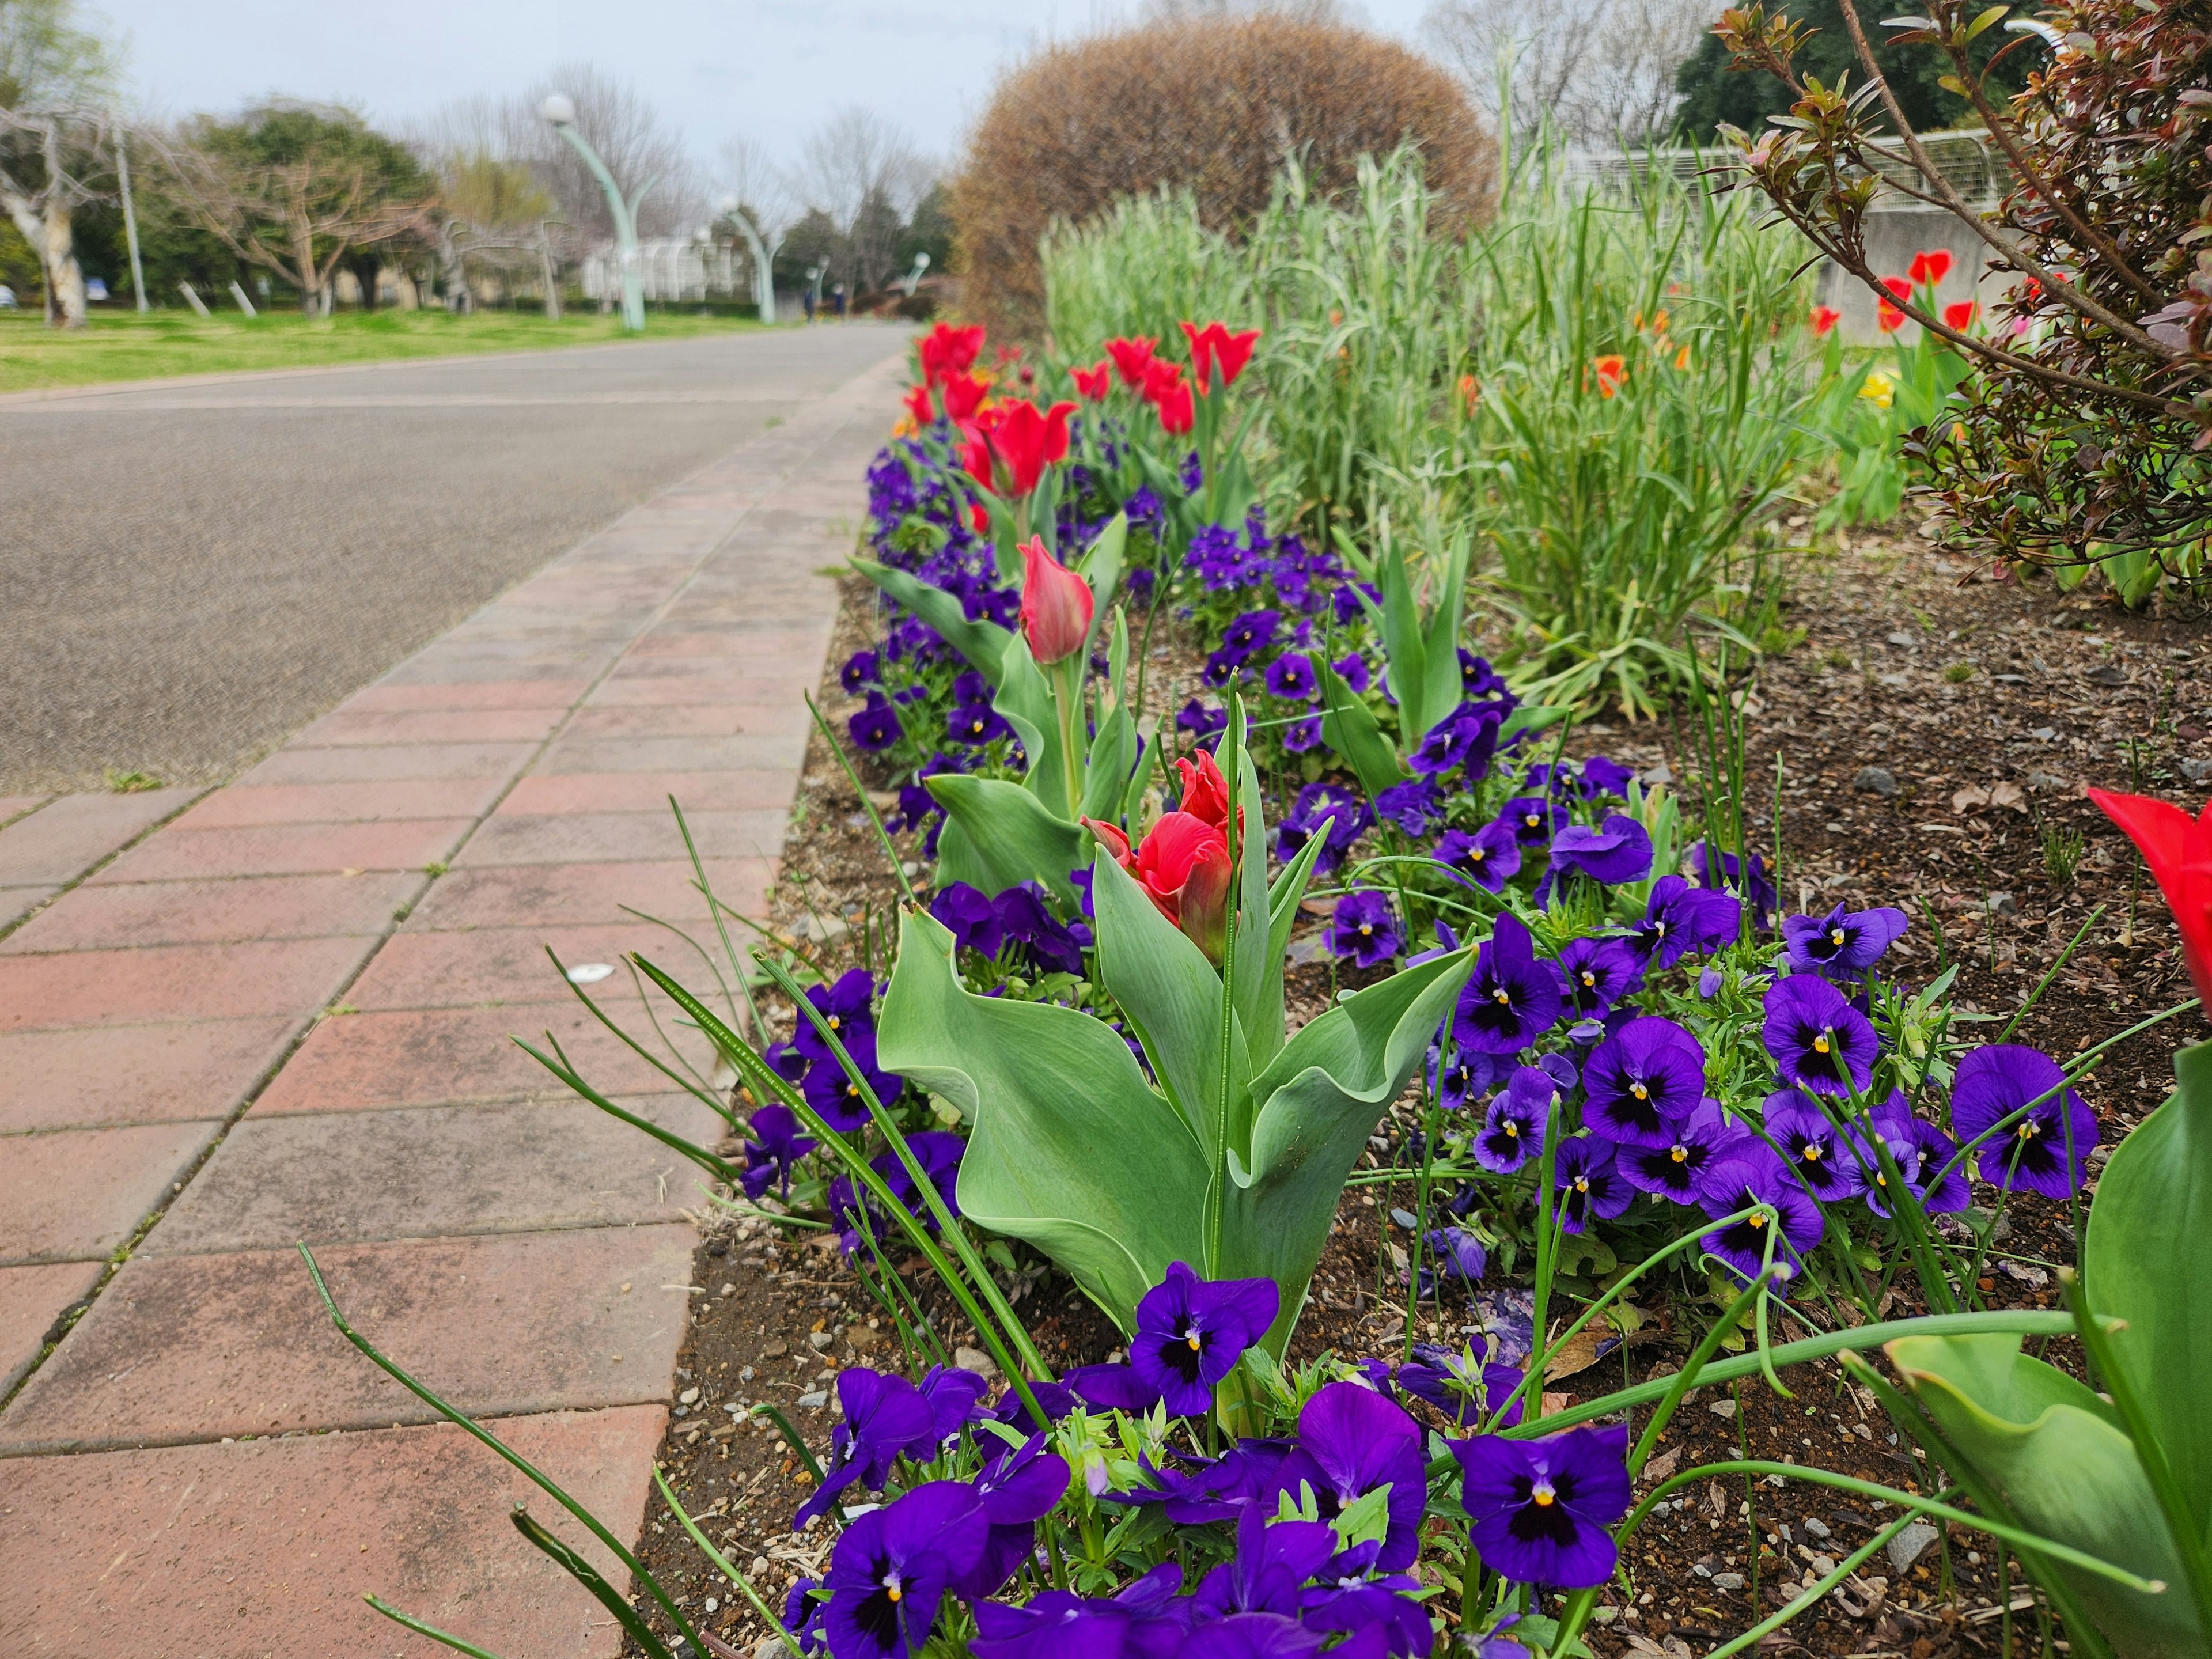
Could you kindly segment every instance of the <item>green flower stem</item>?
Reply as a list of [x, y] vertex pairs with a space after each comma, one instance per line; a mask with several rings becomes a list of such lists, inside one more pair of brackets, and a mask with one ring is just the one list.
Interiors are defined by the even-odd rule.
[[462, 1638], [432, 1626], [393, 1607], [373, 1593], [364, 1594], [363, 1600], [375, 1611], [406, 1628], [474, 1659], [498, 1659], [497, 1656]]
[[[893, 875], [898, 880], [908, 903], [920, 905], [920, 901], [880, 815], [823, 713], [810, 693], [804, 698], [811, 715], [854, 790], [875, 832]], [[740, 972], [738, 975], [741, 984], [747, 977]]]
[[714, 1547], [689, 1514], [683, 1509], [668, 1483], [661, 1466], [656, 1461], [652, 1470], [654, 1482], [671, 1513], [718, 1571], [746, 1597], [758, 1614], [769, 1625], [793, 1659], [805, 1659], [803, 1651], [795, 1638], [739, 1571]]

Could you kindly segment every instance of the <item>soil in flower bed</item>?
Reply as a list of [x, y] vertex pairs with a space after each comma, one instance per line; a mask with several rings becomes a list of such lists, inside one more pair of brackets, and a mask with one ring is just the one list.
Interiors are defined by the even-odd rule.
[[[1994, 1017], [1972, 1033], [1993, 1040], [2094, 913], [2102, 912], [2012, 1037], [2065, 1058], [2190, 994], [2170, 923], [2130, 846], [2081, 794], [2087, 785], [2196, 799], [2212, 789], [2212, 627], [2194, 606], [2151, 616], [1951, 565], [1905, 530], [1806, 552], [1784, 620], [1807, 637], [1788, 653], [1763, 659], [1745, 700], [1748, 761], [1765, 819], [1780, 757], [1781, 892], [1791, 909], [1896, 903], [1913, 918], [1895, 973], [1916, 987], [1936, 975], [1939, 927], [1961, 1012]], [[662, 1460], [681, 1498], [772, 1605], [826, 1556], [822, 1528], [793, 1535], [788, 1518], [805, 1494], [799, 1466], [774, 1431], [733, 1419], [726, 1405], [779, 1404], [820, 1455], [828, 1449], [836, 1370], [896, 1357], [885, 1322], [824, 1234], [776, 1237], [768, 1223], [721, 1218], [694, 1267], [698, 1297]], [[1802, 1482], [1778, 1488], [1736, 1478], [1704, 1483], [1644, 1528], [1629, 1551], [1636, 1599], [1607, 1610], [1591, 1640], [1600, 1652], [1687, 1654], [1747, 1629], [1896, 1516]], [[1838, 1593], [1761, 1644], [1823, 1654], [1975, 1655], [2039, 1643], [2039, 1614], [1984, 1538], [1932, 1529], [1917, 1555], [1877, 1553]], [[1662, 1471], [1729, 1457], [1787, 1458], [1897, 1486], [1924, 1480], [1877, 1407], [1831, 1366], [1790, 1372], [1793, 1401], [1756, 1382], [1699, 1390], [1677, 1418], [1652, 1467]], [[811, 750], [771, 925], [833, 969], [858, 963], [872, 934], [878, 971], [899, 889], [850, 784], [818, 738]], [[1412, 1181], [1349, 1190], [1291, 1356], [1402, 1357], [1403, 1273], [1377, 1258], [1409, 1241], [1389, 1212], [1413, 1200]], [[2093, 1169], [2171, 1086], [2170, 1054], [2194, 1029], [2187, 1015], [2120, 1045], [2079, 1088], [2103, 1126]], [[2016, 1194], [1981, 1291], [1996, 1305], [2056, 1306], [2049, 1267], [2070, 1259], [2072, 1228], [2065, 1206]], [[722, 1639], [748, 1653], [766, 1631], [654, 1499], [640, 1555]], [[1054, 1367], [1103, 1360], [1117, 1340], [1109, 1322], [1054, 1275], [1030, 1283], [1018, 1309]], [[1578, 726], [1569, 746], [1684, 778], [1697, 769], [1686, 720], [1632, 725], [1604, 713]], [[1662, 1326], [1656, 1338], [1549, 1382], [1555, 1395], [1587, 1396], [1679, 1365], [1683, 1354]], [[1171, 711], [1196, 689], [1199, 654], [1162, 618], [1146, 704]], [[1318, 950], [1318, 922], [1294, 944], [1288, 986], [1294, 1024], [1324, 1007], [1337, 982]], [[870, 589], [850, 590], [831, 662], [871, 641]], [[1401, 1160], [1411, 1116], [1393, 1115], [1378, 1134], [1373, 1161]], [[947, 1348], [975, 1343], [974, 1334], [939, 1319]], [[821, 693], [826, 713], [847, 707], [833, 678]], [[911, 876], [927, 870], [918, 848], [901, 838]], [[1887, 1316], [1921, 1311], [1899, 1294]]]

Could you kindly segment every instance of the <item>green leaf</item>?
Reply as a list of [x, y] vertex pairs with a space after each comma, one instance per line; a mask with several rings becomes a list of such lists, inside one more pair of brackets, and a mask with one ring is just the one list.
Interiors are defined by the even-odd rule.
[[2175, 1054], [2177, 1090], [2117, 1148], [2098, 1184], [2085, 1250], [2085, 1289], [2095, 1313], [2126, 1322], [2109, 1339], [2191, 1508], [2200, 1539], [2212, 1525], [2212, 1415], [2201, 1392], [2212, 1375], [2212, 1043], [2200, 1043]]
[[854, 559], [853, 567], [908, 611], [929, 624], [994, 687], [999, 684], [1006, 647], [1015, 635], [989, 620], [969, 620], [958, 597], [925, 582], [908, 573], [866, 560]]
[[1403, 780], [1406, 775], [1394, 747], [1364, 702], [1316, 654], [1316, 666], [1325, 704], [1322, 731], [1323, 742], [1347, 762], [1370, 797]]
[[1133, 1329], [1134, 1304], [1176, 1260], [1200, 1263], [1208, 1170], [1202, 1150], [1172, 1105], [1148, 1085], [1122, 1038], [1106, 1024], [1070, 1008], [970, 995], [957, 981], [952, 936], [929, 916], [910, 912], [902, 919], [899, 957], [878, 1027], [879, 1063], [951, 1103], [971, 1126], [957, 1186], [961, 1211], [981, 1227], [1029, 1241], [1053, 1257], [1127, 1331]]
[[584, 1558], [535, 1521], [519, 1504], [511, 1512], [511, 1521], [523, 1536], [552, 1559], [594, 1596], [650, 1659], [671, 1659], [670, 1652], [641, 1617]]
[[1076, 568], [1091, 587], [1094, 600], [1091, 623], [1083, 650], [1087, 659], [1102, 626], [1105, 625], [1124, 563], [1127, 529], [1127, 513], [1117, 513], [1103, 529]]
[[925, 786], [949, 815], [939, 837], [939, 884], [964, 882], [991, 896], [1035, 878], [1065, 899], [1076, 896], [1068, 873], [1080, 866], [1084, 854], [1082, 829], [1054, 816], [1028, 788], [1008, 781], [981, 779], [959, 774], [939, 774], [925, 780]]
[[2132, 1659], [2180, 1659], [2204, 1653], [2191, 1600], [2182, 1589], [2182, 1567], [2134, 1447], [2106, 1404], [2087, 1389], [2048, 1364], [2021, 1353], [2018, 1335], [1903, 1338], [1887, 1346], [1891, 1359], [1944, 1435], [2028, 1531], [2171, 1586], [2164, 1594], [2146, 1595], [2072, 1566], [2052, 1565], [2118, 1652]]
[[1987, 8], [1977, 16], [1966, 33], [1965, 42], [1969, 44], [1980, 34], [2008, 15], [2010, 7], [2004, 4], [1996, 4]]
[[1571, 707], [1522, 704], [1509, 714], [1500, 726], [1498, 738], [1501, 744], [1518, 732], [1542, 729], [1565, 719], [1572, 711]]
[[1387, 1482], [1366, 1492], [1352, 1504], [1341, 1510], [1332, 1522], [1338, 1534], [1340, 1550], [1346, 1550], [1367, 1542], [1378, 1542], [1386, 1535], [1389, 1526], [1388, 1501], [1392, 1484]]
[[1343, 1000], [1301, 1028], [1250, 1085], [1256, 1108], [1248, 1157], [1230, 1156], [1231, 1189], [1224, 1194], [1223, 1258], [1216, 1266], [1218, 1277], [1269, 1275], [1283, 1288], [1283, 1307], [1263, 1346], [1278, 1356], [1296, 1320], [1347, 1176], [1387, 1105], [1402, 1091], [1474, 965], [1474, 952], [1465, 948], [1399, 973]]

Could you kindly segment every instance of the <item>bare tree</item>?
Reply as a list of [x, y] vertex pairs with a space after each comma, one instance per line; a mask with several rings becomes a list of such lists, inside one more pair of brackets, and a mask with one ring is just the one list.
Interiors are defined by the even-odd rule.
[[78, 26], [75, 0], [0, 0], [0, 204], [40, 262], [47, 320], [68, 327], [82, 327], [87, 316], [85, 283], [74, 250], [74, 210], [98, 195], [88, 180], [105, 167], [106, 105], [112, 93], [116, 67], [106, 43]]
[[1425, 18], [1424, 31], [1440, 56], [1457, 68], [1483, 112], [1520, 135], [1532, 132], [1547, 119], [1568, 140], [1588, 145], [1632, 144], [1664, 139], [1671, 132], [1677, 100], [1674, 82], [1678, 66], [1695, 52], [1715, 13], [1715, 0], [1554, 0], [1534, 9], [1522, 0], [1438, 0]]
[[820, 210], [834, 224], [846, 246], [841, 251], [850, 280], [860, 290], [879, 288], [891, 273], [899, 230], [935, 179], [937, 168], [915, 149], [903, 131], [861, 106], [848, 106], [832, 116], [806, 140], [803, 151], [803, 183], [808, 208]]
[[725, 141], [720, 150], [717, 181], [723, 195], [735, 199], [747, 212], [760, 235], [772, 246], [803, 211], [799, 191], [788, 170], [776, 162], [764, 146], [748, 135], [736, 135]]
[[560, 66], [544, 82], [500, 106], [498, 142], [488, 152], [526, 163], [565, 218], [589, 240], [603, 240], [613, 236], [612, 221], [601, 187], [580, 157], [545, 124], [541, 112], [545, 97], [557, 92], [572, 100], [578, 129], [602, 158], [627, 199], [650, 185], [637, 211], [637, 231], [643, 237], [688, 234], [702, 220], [707, 191], [680, 131], [665, 123], [645, 96], [584, 63]]

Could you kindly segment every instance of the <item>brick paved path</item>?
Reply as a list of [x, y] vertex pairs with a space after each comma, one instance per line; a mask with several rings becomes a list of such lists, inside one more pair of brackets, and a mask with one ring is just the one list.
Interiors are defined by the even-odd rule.
[[[505, 1522], [526, 1484], [376, 1371], [330, 1330], [292, 1247], [313, 1242], [339, 1301], [380, 1346], [556, 1474], [619, 1531], [638, 1526], [687, 1309], [696, 1173], [649, 1139], [574, 1099], [507, 1038], [552, 1030], [596, 1084], [655, 1120], [711, 1145], [715, 1121], [595, 1027], [545, 958], [610, 963], [639, 947], [684, 972], [689, 951], [620, 906], [690, 923], [705, 917], [665, 799], [681, 801], [720, 897], [756, 906], [779, 851], [836, 601], [822, 570], [848, 551], [862, 514], [861, 472], [895, 406], [896, 362], [886, 362], [618, 520], [362, 691], [226, 788], [0, 801], [0, 925], [46, 905], [0, 942], [0, 1387], [32, 1370], [0, 1418], [0, 1655], [82, 1659], [421, 1655], [428, 1646], [362, 1606], [368, 1589], [513, 1659], [614, 1654], [616, 1627]], [[90, 1306], [41, 1363], [51, 1328], [90, 1293]]]

